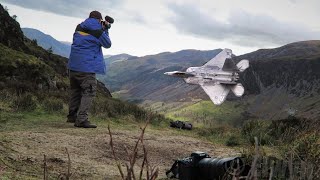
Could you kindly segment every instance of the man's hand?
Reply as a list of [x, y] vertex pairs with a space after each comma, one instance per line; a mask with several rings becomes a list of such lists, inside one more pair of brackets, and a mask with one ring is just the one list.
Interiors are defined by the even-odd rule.
[[103, 29], [106, 30], [111, 28], [111, 24], [109, 23], [110, 22], [104, 21], [103, 25]]

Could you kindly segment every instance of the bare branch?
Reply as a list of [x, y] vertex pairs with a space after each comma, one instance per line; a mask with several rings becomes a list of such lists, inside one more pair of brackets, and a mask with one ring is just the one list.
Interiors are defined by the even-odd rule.
[[125, 179], [127, 180], [131, 180], [131, 173], [130, 168], [128, 163], [125, 164], [127, 171], [127, 175]]
[[67, 170], [66, 179], [69, 180], [71, 176], [71, 164], [70, 155], [67, 148], [65, 148], [67, 154], [68, 160], [68, 166]]
[[146, 159], [145, 155], [141, 166], [140, 174], [139, 179], [140, 180], [142, 180], [143, 171], [146, 160]]
[[[127, 178], [130, 177], [131, 177], [131, 173], [130, 169], [131, 165], [131, 158], [128, 150], [126, 145], [124, 145], [124, 147], [126, 154], [128, 158], [129, 163], [126, 163], [127, 174]], [[130, 162], [130, 166], [129, 164]]]
[[[150, 121], [149, 122], [149, 117], [147, 117], [147, 121], [144, 127], [145, 128], [141, 128], [142, 132], [141, 143], [143, 147], [144, 157], [144, 161], [143, 166], [144, 165], [144, 163], [146, 164], [147, 180], [151, 179], [150, 178], [150, 171], [148, 159], [147, 152], [144, 142], [144, 138], [143, 136], [146, 128]], [[143, 171], [141, 168], [141, 173], [142, 175], [142, 171]], [[143, 167], [142, 165], [142, 169]]]
[[138, 152], [138, 148], [140, 141], [143, 148], [143, 160], [141, 166], [139, 177], [139, 180], [142, 180], [143, 172], [144, 168], [146, 168], [146, 173], [147, 177], [146, 180], [155, 180], [158, 176], [159, 170], [157, 166], [155, 166], [150, 170], [148, 159], [147, 152], [145, 145], [143, 141], [144, 139], [144, 135], [146, 128], [150, 122], [149, 119], [150, 115], [149, 117], [148, 115], [146, 123], [143, 128], [139, 128], [141, 129], [141, 133], [138, 139], [135, 144], [135, 145], [131, 154], [129, 153], [128, 148], [124, 146], [126, 154], [128, 158], [129, 163], [125, 163], [127, 170], [127, 175], [125, 178], [123, 173], [119, 162], [115, 155], [115, 152], [113, 143], [112, 134], [110, 130], [110, 126], [108, 126], [109, 133], [110, 137], [110, 147], [111, 145], [113, 155], [117, 163], [119, 171], [123, 180], [136, 180], [136, 178], [134, 172], [134, 165], [135, 165], [137, 161]]
[[289, 163], [288, 161], [289, 169], [289, 179], [292, 180], [293, 180], [293, 153], [292, 151], [289, 155]]
[[113, 143], [112, 134], [110, 128], [110, 127], [108, 124], [108, 129], [110, 138], [110, 142], [109, 143], [111, 147], [113, 156], [116, 161], [118, 169], [123, 180], [125, 180], [123, 172], [120, 164], [116, 157]]
[[44, 163], [43, 167], [44, 171], [44, 180], [47, 180], [48, 179], [47, 170], [47, 164], [46, 155], [44, 155]]
[[251, 168], [246, 179], [249, 180], [254, 179], [256, 180], [257, 178], [256, 168], [257, 162], [259, 158], [259, 149], [258, 138], [256, 137], [254, 137], [255, 143], [255, 152], [254, 159], [252, 163]]
[[158, 176], [158, 172], [159, 170], [157, 166], [152, 173], [151, 176], [150, 180], [155, 180]]
[[269, 180], [272, 180], [273, 175], [274, 171], [274, 162], [273, 160], [270, 168]]
[[4, 172], [6, 168], [7, 167], [4, 167], [0, 166], [0, 178]]

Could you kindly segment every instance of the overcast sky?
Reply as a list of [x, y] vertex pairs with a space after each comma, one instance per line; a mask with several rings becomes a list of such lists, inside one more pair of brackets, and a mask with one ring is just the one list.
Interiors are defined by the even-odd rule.
[[247, 53], [262, 48], [271, 48], [281, 46], [292, 42], [315, 39], [320, 39], [320, 25], [319, 21], [320, 13], [319, 9], [320, 5], [320, 0], [212, 0], [97, 0], [91, 1], [83, 0], [0, 0], [0, 3], [8, 8], [11, 15], [18, 15], [17, 19], [21, 26], [38, 29], [60, 41], [72, 41], [72, 36], [76, 25], [86, 19], [92, 10], [98, 10], [104, 15], [114, 16], [115, 22], [110, 30], [110, 37], [113, 44], [110, 49], [104, 50], [104, 54], [114, 54], [125, 53], [140, 56], [168, 51], [172, 52], [187, 49], [210, 50], [220, 48], [231, 48], [236, 55]]

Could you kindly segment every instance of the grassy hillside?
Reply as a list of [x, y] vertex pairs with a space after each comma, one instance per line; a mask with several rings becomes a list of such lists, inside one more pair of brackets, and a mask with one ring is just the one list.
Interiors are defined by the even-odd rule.
[[[0, 45], [0, 59], [1, 63], [0, 68], [0, 75], [1, 79], [0, 84], [0, 110], [13, 112], [18, 111], [32, 111], [38, 109], [42, 109], [48, 111], [59, 111], [66, 108], [68, 100], [68, 79], [64, 74], [60, 74], [51, 66], [38, 58], [19, 51], [13, 50], [1, 44]], [[92, 110], [92, 114], [101, 114], [113, 117], [120, 115], [132, 114], [138, 119], [143, 117], [147, 111], [140, 108], [135, 105], [122, 102], [119, 100], [109, 98], [102, 85], [99, 84], [98, 94]], [[163, 118], [160, 115], [159, 118]]]
[[15, 90], [20, 91], [15, 93], [22, 93], [28, 91], [35, 91], [34, 87], [40, 88], [41, 86], [48, 89], [52, 82], [53, 81], [60, 83], [63, 86], [67, 86], [64, 82], [64, 78], [67, 78], [59, 74], [56, 74], [54, 69], [46, 63], [39, 59], [34, 56], [23, 53], [24, 52], [14, 50], [7, 47], [0, 43], [0, 59], [1, 63], [0, 70], [0, 74], [2, 86], [2, 89], [11, 89]]
[[172, 119], [188, 121], [193, 122], [201, 126], [209, 126], [213, 127], [219, 125], [241, 125], [244, 119], [243, 115], [245, 107], [238, 102], [227, 102], [219, 106], [214, 105], [211, 101], [200, 101], [200, 102], [187, 106], [177, 110], [172, 111], [166, 114], [166, 116]]

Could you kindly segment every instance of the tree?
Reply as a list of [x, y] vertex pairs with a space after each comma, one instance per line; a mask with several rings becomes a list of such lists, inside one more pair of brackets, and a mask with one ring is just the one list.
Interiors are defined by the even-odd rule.
[[50, 54], [54, 53], [53, 52], [53, 50], [52, 46], [46, 51]]
[[9, 10], [7, 6], [6, 7], [5, 5], [4, 10], [8, 12]]
[[39, 45], [37, 43], [37, 39], [33, 39], [32, 42], [34, 45]]
[[17, 19], [17, 15], [13, 15], [12, 17], [15, 21]]

